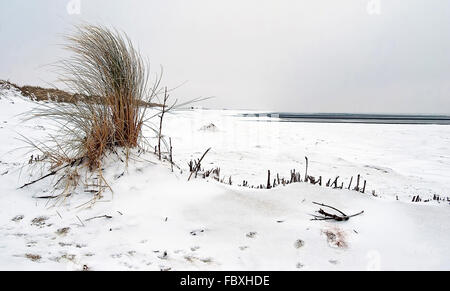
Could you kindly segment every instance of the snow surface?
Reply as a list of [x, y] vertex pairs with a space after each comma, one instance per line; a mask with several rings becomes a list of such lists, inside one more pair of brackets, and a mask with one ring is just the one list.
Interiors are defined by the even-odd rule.
[[[0, 269], [7, 270], [150, 270], [403, 270], [450, 270], [450, 207], [448, 202], [411, 202], [412, 196], [419, 195], [424, 200], [437, 194], [443, 197], [450, 196], [450, 127], [441, 125], [318, 124], [314, 123], [274, 122], [264, 117], [246, 118], [237, 116], [238, 111], [188, 110], [169, 115], [165, 121], [165, 134], [172, 138], [174, 160], [184, 170], [171, 172], [168, 162], [159, 162], [151, 153], [129, 162], [128, 167], [110, 157], [106, 159], [103, 174], [113, 190], [94, 204], [78, 207], [91, 199], [93, 194], [80, 190], [57, 207], [52, 200], [32, 198], [48, 194], [56, 178], [48, 178], [23, 189], [17, 187], [39, 176], [30, 172], [27, 163], [30, 155], [20, 139], [20, 135], [39, 140], [49, 133], [50, 123], [36, 120], [25, 122], [18, 116], [37, 105], [13, 90], [0, 89], [0, 228]], [[238, 187], [245, 178], [252, 185], [266, 184], [267, 169], [286, 177], [293, 168], [304, 174], [305, 156], [309, 158], [309, 174], [326, 179], [340, 176], [347, 186], [350, 177], [359, 174], [367, 181], [366, 194], [300, 183], [263, 190]], [[205, 168], [221, 167], [221, 178], [232, 178], [233, 186], [222, 184], [210, 179], [195, 179], [187, 182], [189, 160], [200, 157], [208, 147], [213, 147], [202, 163]], [[320, 208], [313, 201], [330, 204], [351, 215], [364, 209], [365, 213], [346, 222], [311, 221], [311, 215]], [[215, 130], [203, 130], [210, 124], [215, 124]], [[106, 215], [113, 217], [88, 219]], [[373, 189], [378, 197], [371, 195]]]

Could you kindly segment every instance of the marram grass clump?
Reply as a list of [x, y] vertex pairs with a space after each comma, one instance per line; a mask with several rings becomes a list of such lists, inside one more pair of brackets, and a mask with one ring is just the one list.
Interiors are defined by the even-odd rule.
[[145, 113], [148, 106], [162, 92], [159, 87], [161, 78], [157, 78], [152, 87], [148, 86], [149, 73], [147, 64], [126, 35], [117, 31], [102, 27], [88, 25], [76, 28], [76, 32], [72, 35], [66, 37], [67, 43], [64, 47], [71, 52], [73, 56], [59, 62], [57, 66], [61, 75], [59, 80], [72, 91], [83, 96], [88, 96], [73, 103], [44, 105], [33, 111], [33, 117], [47, 117], [59, 124], [56, 136], [52, 137], [51, 153], [47, 149], [45, 154], [53, 157], [55, 163], [71, 161], [84, 158], [91, 170], [95, 170], [101, 166], [101, 160], [107, 152], [119, 147], [127, 149], [138, 147], [142, 140], [142, 130], [145, 120]]
[[84, 97], [68, 103], [42, 103], [28, 115], [32, 118], [48, 118], [56, 127], [53, 134], [46, 141], [36, 142], [24, 137], [25, 141], [40, 152], [38, 157], [31, 158], [30, 163], [50, 164], [50, 173], [43, 176], [60, 176], [56, 184], [62, 185], [63, 193], [58, 195], [66, 197], [78, 185], [79, 169], [85, 167], [88, 173], [98, 172], [97, 181], [102, 179], [107, 186], [101, 174], [102, 161], [107, 154], [113, 153], [119, 156], [118, 151], [126, 153], [126, 159], [130, 149], [136, 148], [143, 149], [151, 147], [141, 132], [145, 125], [161, 139], [161, 129], [155, 130], [147, 120], [158, 115], [146, 117], [146, 109], [156, 106], [156, 102], [162, 96], [165, 104], [156, 110], [163, 113], [175, 107], [167, 105], [167, 89], [160, 88], [161, 74], [157, 75], [153, 84], [149, 86], [149, 65], [134, 47], [129, 38], [123, 33], [103, 27], [89, 25], [77, 27], [74, 34], [67, 36], [65, 48], [72, 53], [70, 57], [55, 64], [60, 74], [59, 80], [73, 93]]

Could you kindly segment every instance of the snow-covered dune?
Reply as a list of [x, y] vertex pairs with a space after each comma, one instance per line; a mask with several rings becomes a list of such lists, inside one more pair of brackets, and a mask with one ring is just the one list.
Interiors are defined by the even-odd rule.
[[[148, 154], [126, 166], [112, 157], [106, 159], [103, 174], [113, 190], [94, 204], [82, 205], [93, 196], [81, 188], [58, 207], [53, 206], [54, 200], [34, 198], [47, 195], [56, 180], [50, 178], [21, 189], [16, 189], [31, 179], [27, 164], [29, 156], [18, 136], [40, 139], [48, 133], [51, 125], [35, 120], [24, 122], [17, 116], [36, 105], [13, 90], [0, 91], [0, 206], [0, 269], [39, 270], [116, 270], [333, 270], [450, 269], [450, 205], [446, 201], [411, 202], [412, 196], [419, 195], [425, 200], [436, 194], [445, 197], [450, 196], [450, 127], [429, 125], [380, 125], [284, 123], [237, 117], [235, 111], [191, 110], [168, 115], [164, 133], [172, 138], [175, 162], [183, 169], [172, 172], [169, 165]], [[290, 168], [304, 173], [305, 156], [309, 157], [309, 174], [326, 179], [339, 176], [346, 186], [350, 178], [360, 173], [368, 182], [365, 194], [354, 191], [300, 183], [268, 189], [254, 189], [237, 186], [245, 179], [252, 185], [265, 184], [268, 170], [288, 177]], [[190, 159], [199, 158], [208, 147], [213, 147], [202, 163], [205, 168], [221, 167], [221, 177], [232, 177], [233, 185], [222, 184], [212, 179], [194, 179], [187, 182], [187, 164]], [[344, 222], [324, 221], [311, 221], [311, 215], [321, 208], [313, 201], [334, 206], [350, 215], [364, 210], [363, 214]], [[214, 130], [203, 129], [213, 123]]]

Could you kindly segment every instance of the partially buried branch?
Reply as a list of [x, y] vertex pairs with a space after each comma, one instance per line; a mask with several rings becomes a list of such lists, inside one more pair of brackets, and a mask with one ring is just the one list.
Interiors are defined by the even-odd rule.
[[334, 207], [321, 203], [313, 202], [313, 204], [314, 204], [332, 209], [340, 213], [340, 215], [333, 214], [327, 212], [320, 208], [317, 212], [322, 215], [320, 216], [316, 215], [312, 215], [314, 218], [310, 220], [329, 220], [342, 221], [346, 221], [350, 219], [350, 218], [364, 213], [364, 211], [351, 215], [346, 215], [345, 213], [338, 209]]

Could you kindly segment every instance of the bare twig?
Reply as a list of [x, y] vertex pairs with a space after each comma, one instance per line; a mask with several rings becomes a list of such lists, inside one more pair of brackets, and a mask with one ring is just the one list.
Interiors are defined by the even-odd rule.
[[80, 222], [83, 227], [85, 226], [81, 219], [77, 216], [76, 215], [77, 218]]
[[[39, 199], [54, 199], [62, 197], [59, 195], [50, 195], [48, 196], [36, 196], [32, 198]], [[71, 193], [67, 194], [64, 196], [67, 197], [71, 196]]]
[[58, 173], [57, 172], [69, 166], [71, 164], [68, 164], [56, 170], [51, 171], [49, 174], [45, 175], [40, 178], [35, 180], [28, 183], [26, 183], [17, 189], [21, 189], [28, 186], [33, 184], [46, 178], [54, 175]]
[[105, 215], [101, 215], [103, 216], [98, 216], [87, 219], [84, 221], [89, 221], [94, 219], [103, 218], [111, 219], [112, 217], [113, 216]]
[[332, 187], [337, 188], [337, 184], [339, 177], [338, 175], [333, 182], [330, 187]]
[[308, 182], [308, 176], [309, 178], [308, 173], [308, 159], [305, 155], [306, 164], [305, 175], [305, 182]]
[[201, 162], [205, 156], [210, 150], [212, 148], [208, 148], [204, 153], [200, 159], [199, 159], [197, 163], [196, 161], [196, 166], [193, 172], [192, 170], [189, 176], [188, 179], [188, 181], [189, 181], [193, 173], [197, 173], [200, 170]]
[[334, 207], [321, 203], [314, 202], [312, 203], [320, 206], [321, 206], [330, 208], [337, 211], [343, 215], [344, 216], [345, 216], [347, 215], [338, 209]]
[[161, 159], [161, 144], [162, 130], [162, 126], [164, 115], [166, 111], [166, 104], [169, 97], [169, 96], [167, 93], [167, 87], [165, 87], [165, 91], [164, 95], [163, 104], [162, 110], [160, 118], [160, 122], [158, 138], [158, 155], [160, 161]]
[[353, 175], [351, 178], [347, 189], [350, 190], [351, 185], [353, 180]]
[[353, 190], [358, 191], [360, 190], [359, 186], [360, 178], [360, 174], [358, 174], [357, 177], [357, 183]]
[[170, 136], [169, 138], [170, 152], [170, 156], [171, 170], [173, 173], [173, 150]]

